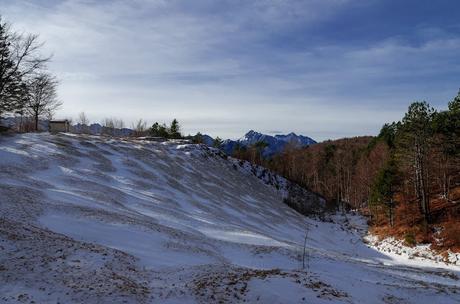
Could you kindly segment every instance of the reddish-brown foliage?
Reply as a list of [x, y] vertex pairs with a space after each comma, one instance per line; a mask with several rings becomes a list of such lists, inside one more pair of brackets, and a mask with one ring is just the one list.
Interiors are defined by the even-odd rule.
[[[384, 204], [376, 205], [369, 204], [372, 186], [379, 171], [390, 158], [390, 150], [386, 143], [371, 137], [356, 137], [323, 142], [306, 148], [299, 149], [289, 145], [283, 153], [269, 160], [265, 160], [258, 156], [255, 149], [251, 149], [237, 153], [237, 157], [258, 163], [271, 169], [306, 188], [321, 194], [337, 207], [344, 206], [359, 209], [364, 214], [369, 216], [373, 231], [380, 236], [392, 236], [405, 240], [412, 240], [418, 243], [431, 243], [439, 249], [460, 249], [459, 221], [460, 217], [460, 164], [458, 159], [444, 157], [438, 145], [433, 145], [426, 161], [429, 200], [431, 221], [427, 224], [422, 214], [419, 202], [416, 198], [411, 163], [402, 161], [398, 162], [400, 179], [393, 199], [395, 203], [394, 214], [394, 226], [390, 227], [388, 206]], [[443, 231], [440, 239], [436, 231]]]

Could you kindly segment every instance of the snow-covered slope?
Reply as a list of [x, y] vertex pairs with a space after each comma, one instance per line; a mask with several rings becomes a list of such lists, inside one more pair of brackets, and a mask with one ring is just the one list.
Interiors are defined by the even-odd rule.
[[[225, 159], [202, 147], [171, 142], [157, 143], [129, 140], [116, 140], [93, 136], [27, 134], [0, 138], [0, 303], [232, 303], [249, 302], [274, 303], [460, 303], [459, 268], [425, 260], [396, 258], [368, 247], [361, 241], [367, 227], [359, 216], [332, 216], [330, 223], [306, 218], [282, 203], [282, 191], [240, 168], [232, 159]], [[302, 249], [306, 231], [308, 231], [306, 259]]]

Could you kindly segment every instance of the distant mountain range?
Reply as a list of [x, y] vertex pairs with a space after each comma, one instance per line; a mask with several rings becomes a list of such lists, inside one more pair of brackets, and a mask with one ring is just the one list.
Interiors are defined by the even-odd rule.
[[[236, 140], [232, 140], [228, 139], [223, 142], [221, 149], [226, 153], [230, 155], [232, 154], [237, 146], [246, 147], [253, 145], [258, 142], [264, 142], [268, 145], [263, 151], [263, 155], [267, 157], [282, 152], [285, 147], [289, 144], [299, 147], [305, 147], [316, 143], [316, 141], [309, 137], [301, 135], [298, 135], [292, 132], [286, 135], [275, 135], [273, 136], [257, 132], [253, 130], [251, 130], [245, 134], [243, 138]], [[207, 135], [203, 135], [203, 142], [208, 145], [213, 146], [214, 139]]]

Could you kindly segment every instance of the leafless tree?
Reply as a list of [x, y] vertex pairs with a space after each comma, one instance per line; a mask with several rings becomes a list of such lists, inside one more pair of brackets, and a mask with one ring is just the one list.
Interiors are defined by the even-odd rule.
[[108, 135], [113, 135], [114, 131], [114, 123], [113, 118], [105, 118], [102, 123], [102, 133]]
[[77, 121], [79, 123], [82, 125], [87, 126], [89, 124], [89, 120], [86, 115], [85, 112], [80, 112], [82, 113], [79, 113]]
[[104, 134], [113, 136], [116, 135], [116, 131], [117, 129], [119, 130], [125, 127], [124, 122], [122, 119], [114, 118], [105, 118], [102, 124], [103, 126], [102, 133]]
[[79, 128], [80, 132], [85, 133], [89, 133], [89, 120], [86, 115], [85, 112], [80, 112], [77, 119], [77, 123], [80, 125]]
[[29, 92], [28, 97], [26, 101], [26, 109], [29, 114], [33, 117], [35, 125], [35, 131], [38, 131], [38, 123], [40, 117], [46, 117], [50, 119], [58, 108], [62, 106], [62, 103], [58, 100], [57, 95], [56, 88], [58, 83], [56, 78], [46, 73], [40, 73], [33, 78], [28, 86], [29, 88]]
[[23, 104], [24, 96], [27, 92], [27, 81], [42, 71], [51, 57], [42, 56], [39, 51], [44, 44], [39, 42], [38, 35], [13, 32], [10, 25], [2, 20], [0, 15], [0, 114], [17, 110], [22, 108]]
[[133, 124], [132, 126], [133, 132], [133, 136], [135, 137], [144, 136], [147, 131], [147, 122], [142, 119], [139, 119], [136, 124]]
[[309, 270], [309, 254], [307, 250], [307, 243], [309, 231], [308, 223], [307, 225], [304, 239], [303, 247], [302, 260], [302, 269], [307, 269], [307, 273]]
[[123, 120], [121, 119], [114, 118], [113, 120], [114, 128], [117, 129], [121, 129], [125, 127], [125, 124]]

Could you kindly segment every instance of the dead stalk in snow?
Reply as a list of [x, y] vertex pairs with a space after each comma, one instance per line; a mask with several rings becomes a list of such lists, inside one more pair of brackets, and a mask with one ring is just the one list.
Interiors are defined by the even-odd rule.
[[305, 234], [304, 242], [303, 247], [302, 264], [302, 269], [305, 269], [307, 266], [307, 271], [308, 273], [309, 263], [309, 257], [308, 253], [306, 249], [306, 247], [308, 236], [309, 230], [308, 226], [307, 226]]

